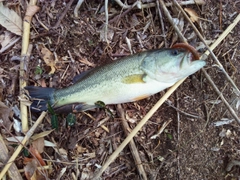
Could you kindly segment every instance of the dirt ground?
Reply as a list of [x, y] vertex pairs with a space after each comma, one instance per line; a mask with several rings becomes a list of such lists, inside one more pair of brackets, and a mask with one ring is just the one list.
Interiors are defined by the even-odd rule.
[[[27, 68], [25, 79], [29, 85], [34, 85], [58, 88], [63, 88], [71, 85], [73, 77], [80, 73], [131, 54], [147, 50], [168, 47], [180, 41], [180, 40], [160, 7], [164, 27], [162, 27], [159, 16], [159, 9], [156, 4], [152, 7], [142, 9], [134, 8], [124, 9], [114, 1], [109, 1], [108, 8], [109, 18], [107, 35], [108, 43], [104, 37], [104, 25], [106, 21], [104, 5], [104, 0], [90, 1], [84, 1], [78, 12], [78, 17], [74, 17], [74, 9], [78, 1], [74, 1], [68, 10], [64, 15], [69, 0], [41, 0], [36, 4], [41, 8], [32, 20], [30, 36], [30, 42], [33, 46]], [[181, 85], [149, 120], [135, 137], [134, 141], [141, 159], [143, 168], [148, 179], [232, 179], [240, 179], [240, 127], [212, 86], [200, 70], [186, 79]], [[126, 137], [120, 114], [120, 109], [115, 105], [110, 105], [105, 108], [74, 114], [76, 122], [70, 123], [67, 115], [58, 115], [58, 129], [45, 136], [44, 140], [52, 142], [56, 147], [44, 146], [41, 155], [46, 164], [53, 168], [45, 171], [45, 179], [90, 179], [91, 175], [98, 170]], [[240, 12], [240, 2], [235, 0], [221, 1], [211, 1], [206, 0], [205, 5], [189, 4], [182, 7], [198, 14], [200, 18], [194, 23], [209, 45], [214, 42], [233, 21]], [[1, 101], [10, 108], [15, 107], [19, 108], [19, 71], [19, 62], [21, 54], [21, 39], [12, 46], [0, 54], [0, 80]], [[223, 66], [227, 73], [240, 89], [240, 25], [239, 22], [233, 30], [213, 51]], [[127, 146], [102, 175], [102, 179], [141, 179], [130, 148]], [[213, 59], [209, 55], [205, 69], [240, 119], [240, 99], [233, 87]], [[130, 128], [126, 131], [131, 131], [162, 96], [167, 91], [163, 91], [155, 95], [143, 100], [132, 103], [122, 104], [123, 112]], [[200, 54], [205, 52], [206, 48], [194, 32], [192, 27], [175, 6], [167, 6], [171, 16], [180, 22], [179, 28], [189, 43], [196, 48]], [[13, 136], [25, 136], [12, 126], [13, 119], [20, 120], [15, 114], [9, 118], [8, 128], [1, 126], [1, 134], [4, 139]], [[23, 17], [27, 6], [27, 1], [10, 0], [3, 3]], [[35, 130], [34, 134], [45, 132], [52, 129], [51, 120], [52, 116], [49, 112], [40, 126]], [[22, 151], [14, 162], [19, 170], [25, 167], [25, 156], [33, 158]], [[55, 69], [52, 74], [49, 62], [44, 61], [46, 53], [50, 53]], [[34, 123], [40, 114], [32, 112], [29, 118], [30, 126]], [[154, 139], [150, 137], [158, 133], [164, 122], [170, 122], [159, 136]], [[0, 25], [0, 36], [4, 38], [7, 30]], [[8, 151], [13, 152], [15, 147], [8, 142]], [[4, 167], [6, 162], [0, 161], [0, 170]], [[31, 145], [31, 141], [24, 146], [27, 150]], [[131, 5], [136, 1], [128, 0], [127, 4]], [[145, 2], [145, 4], [156, 3], [155, 1]], [[128, 45], [128, 39], [131, 46], [131, 52]], [[24, 172], [20, 175], [25, 178]]]

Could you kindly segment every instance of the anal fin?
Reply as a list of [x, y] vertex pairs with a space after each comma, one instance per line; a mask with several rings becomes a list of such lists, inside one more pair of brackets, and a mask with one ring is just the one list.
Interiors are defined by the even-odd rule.
[[150, 96], [145, 94], [134, 98], [133, 101], [138, 101], [146, 98]]

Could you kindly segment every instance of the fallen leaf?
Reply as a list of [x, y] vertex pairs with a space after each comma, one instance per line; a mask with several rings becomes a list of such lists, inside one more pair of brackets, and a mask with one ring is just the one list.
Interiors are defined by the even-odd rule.
[[44, 137], [48, 135], [55, 130], [53, 129], [51, 130], [42, 132], [38, 134], [33, 135], [31, 138], [33, 140], [35, 140], [39, 138]]
[[0, 100], [0, 121], [1, 119], [0, 123], [4, 123], [3, 124], [9, 131], [10, 129], [10, 128], [12, 124], [12, 123], [9, 118], [10, 117], [14, 114], [12, 114], [12, 109], [7, 106], [2, 102]]
[[34, 157], [37, 158], [38, 162], [39, 160], [40, 165], [45, 166], [46, 166], [46, 164], [43, 160], [42, 157], [38, 151], [35, 147], [31, 146], [29, 149], [29, 150]]
[[[7, 162], [9, 158], [9, 154], [12, 154], [8, 151], [10, 150], [10, 146], [6, 143], [0, 133], [0, 162], [4, 164], [4, 162]], [[20, 172], [19, 172], [17, 167], [14, 162], [13, 163], [10, 167], [8, 171], [9, 179], [15, 179], [22, 180], [22, 178]]]
[[56, 70], [55, 67], [55, 63], [56, 65], [54, 58], [54, 56], [52, 52], [42, 45], [38, 47], [40, 47], [41, 54], [42, 52], [42, 57], [46, 64], [51, 67], [51, 72], [50, 70], [49, 74], [54, 74], [55, 70]]
[[44, 149], [44, 138], [40, 137], [42, 138], [39, 138], [35, 140], [32, 142], [32, 146], [40, 153], [43, 153]]
[[198, 14], [192, 9], [190, 8], [184, 8], [184, 9], [188, 14], [189, 15], [192, 22], [197, 22], [198, 24], [199, 18]]
[[29, 149], [29, 151], [33, 157], [32, 158], [24, 157], [23, 162], [23, 163], [27, 165], [24, 167], [25, 175], [28, 180], [33, 180], [46, 179], [46, 178], [48, 175], [47, 171], [41, 168], [39, 170], [38, 167], [45, 166], [46, 166], [46, 164], [43, 160], [40, 154], [37, 149], [32, 146]]
[[8, 31], [4, 31], [4, 34], [1, 34], [0, 39], [0, 43], [2, 47], [3, 48], [7, 46], [11, 41], [13, 33], [12, 35], [12, 33]]
[[28, 161], [25, 167], [24, 166], [25, 175], [28, 180], [35, 180], [35, 179], [37, 180], [37, 173], [36, 175], [37, 166], [38, 162], [37, 164], [37, 160], [33, 159], [29, 159], [28, 157]]
[[22, 20], [20, 16], [14, 11], [5, 6], [4, 6], [2, 2], [0, 2], [0, 24], [8, 30], [13, 33], [21, 36], [22, 34]]

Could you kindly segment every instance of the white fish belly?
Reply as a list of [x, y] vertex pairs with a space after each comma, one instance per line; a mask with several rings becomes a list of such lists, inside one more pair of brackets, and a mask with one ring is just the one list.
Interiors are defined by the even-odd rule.
[[84, 91], [80, 93], [73, 94], [66, 99], [68, 102], [65, 101], [64, 103], [84, 103], [90, 105], [94, 105], [97, 101], [101, 101], [105, 103], [106, 104], [117, 104], [122, 103], [131, 102], [142, 99], [157, 93], [173, 85], [175, 83], [164, 83], [153, 80], [149, 82], [143, 83], [139, 83], [127, 84], [120, 82], [111, 83], [107, 83], [106, 85], [101, 84], [101, 86], [96, 85], [96, 86]]
[[[105, 97], [102, 101], [106, 104], [117, 104], [122, 103], [131, 102], [143, 99], [147, 97], [157, 93], [173, 85], [175, 83], [163, 83], [156, 81], [151, 81], [151, 82], [135, 84], [130, 84], [122, 85], [116, 88], [115, 91], [109, 92], [104, 95]], [[105, 98], [105, 102], [104, 100]]]

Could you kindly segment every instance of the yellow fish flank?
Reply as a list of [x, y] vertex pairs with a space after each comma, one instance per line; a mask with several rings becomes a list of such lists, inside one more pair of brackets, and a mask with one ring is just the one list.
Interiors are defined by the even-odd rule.
[[185, 50], [181, 49], [159, 49], [157, 50], [146, 51], [114, 61], [111, 63], [94, 69], [84, 73], [79, 76], [76, 83], [66, 88], [60, 89], [36, 87], [37, 86], [28, 86], [24, 89], [28, 90], [29, 96], [33, 99], [32, 108], [36, 111], [42, 111], [47, 110], [47, 104], [48, 102], [55, 108], [61, 107], [67, 105], [75, 104], [73, 111], [83, 111], [98, 107], [94, 104], [100, 100], [106, 104], [115, 104], [135, 101], [157, 93], [171, 86], [179, 80], [184, 78], [194, 73], [205, 65], [205, 61], [201, 60], [191, 61], [191, 54]]

